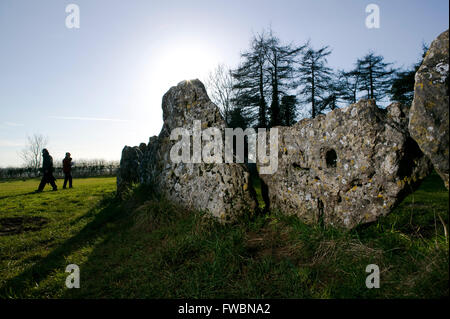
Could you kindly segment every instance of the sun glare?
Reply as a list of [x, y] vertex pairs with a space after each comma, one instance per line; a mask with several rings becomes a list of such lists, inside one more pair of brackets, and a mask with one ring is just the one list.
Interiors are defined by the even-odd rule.
[[169, 83], [171, 85], [175, 85], [182, 80], [201, 79], [206, 78], [207, 74], [215, 68], [218, 63], [217, 58], [214, 54], [213, 50], [204, 45], [199, 45], [198, 43], [186, 44], [180, 43], [174, 44], [160, 52], [161, 57], [158, 61], [155, 72], [152, 76], [156, 76], [160, 82]]

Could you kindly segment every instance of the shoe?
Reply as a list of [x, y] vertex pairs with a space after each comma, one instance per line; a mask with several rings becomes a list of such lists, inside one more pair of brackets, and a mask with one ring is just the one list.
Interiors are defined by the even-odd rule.
[[59, 189], [55, 188], [53, 189], [51, 190], [53, 191], [57, 191]]
[[43, 191], [41, 190], [37, 189], [39, 190], [35, 190], [35, 193], [39, 193]]

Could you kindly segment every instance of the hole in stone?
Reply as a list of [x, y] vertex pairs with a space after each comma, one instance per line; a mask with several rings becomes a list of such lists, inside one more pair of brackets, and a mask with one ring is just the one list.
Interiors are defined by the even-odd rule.
[[336, 167], [337, 159], [337, 155], [335, 151], [336, 150], [331, 149], [326, 152], [325, 160], [326, 158], [326, 164], [328, 168]]
[[307, 167], [303, 167], [299, 164], [294, 162], [293, 164], [292, 164], [294, 168], [300, 170], [308, 171], [311, 169]]
[[362, 187], [362, 183], [360, 179], [355, 179], [351, 181], [349, 185], [350, 188], [352, 188], [356, 186], [357, 187]]

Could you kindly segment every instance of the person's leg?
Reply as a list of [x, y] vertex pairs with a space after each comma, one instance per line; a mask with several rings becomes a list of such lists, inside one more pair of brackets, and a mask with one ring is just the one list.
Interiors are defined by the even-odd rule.
[[53, 191], [56, 191], [57, 189], [57, 185], [55, 184], [55, 180], [52, 176], [50, 179], [50, 183], [53, 189]]
[[70, 172], [69, 175], [69, 188], [72, 188], [72, 176]]
[[40, 183], [37, 191], [42, 191], [44, 188], [46, 183], [46, 179], [45, 176], [43, 176]]
[[66, 189], [66, 187], [68, 179], [68, 175], [66, 172], [64, 175], [64, 180], [63, 189]]

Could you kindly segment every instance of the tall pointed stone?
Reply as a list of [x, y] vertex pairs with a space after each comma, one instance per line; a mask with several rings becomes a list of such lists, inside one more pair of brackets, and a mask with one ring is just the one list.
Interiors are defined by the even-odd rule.
[[421, 149], [430, 159], [436, 170], [443, 180], [448, 190], [449, 187], [449, 31], [447, 30], [438, 36], [432, 43], [420, 67], [415, 76], [415, 82], [414, 97], [410, 113], [409, 131]]

